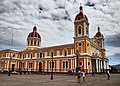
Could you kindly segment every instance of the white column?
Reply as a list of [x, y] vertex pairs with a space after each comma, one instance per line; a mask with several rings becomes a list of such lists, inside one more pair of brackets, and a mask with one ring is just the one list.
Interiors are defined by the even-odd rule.
[[104, 59], [103, 62], [103, 70], [105, 73], [106, 65]]
[[57, 63], [56, 66], [57, 72], [59, 72], [60, 61], [58, 60], [55, 62]]
[[98, 60], [96, 58], [96, 72], [98, 72]]
[[84, 57], [84, 69], [88, 69], [86, 67], [86, 59]]
[[47, 61], [45, 61], [45, 71], [47, 71]]
[[33, 39], [33, 46], [35, 45], [34, 41], [35, 42]]
[[74, 59], [72, 60], [73, 64], [72, 67], [73, 65], [73, 70], [74, 68]]
[[71, 58], [71, 69], [73, 69], [73, 67], [72, 64], [73, 66], [72, 60]]
[[75, 69], [77, 67], [76, 64], [77, 60], [76, 59], [78, 58], [75, 58]]
[[27, 69], [27, 65], [28, 65], [26, 60], [26, 65], [25, 69]]

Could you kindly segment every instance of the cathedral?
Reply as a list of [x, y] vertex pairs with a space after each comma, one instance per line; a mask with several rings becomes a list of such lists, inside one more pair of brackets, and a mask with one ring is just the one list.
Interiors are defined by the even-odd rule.
[[89, 36], [89, 22], [87, 17], [83, 12], [83, 7], [81, 6], [80, 5], [78, 14], [75, 16], [74, 23], [74, 35], [73, 39], [74, 39], [73, 43], [69, 44], [65, 44], [57, 45], [49, 47], [44, 47], [42, 48], [40, 47], [41, 43], [41, 37], [39, 33], [37, 31], [37, 27], [35, 26], [33, 27], [33, 31], [30, 33], [29, 34], [27, 38], [27, 46], [24, 50], [20, 51], [19, 50], [9, 49], [1, 50], [0, 53], [0, 70], [8, 72], [7, 71], [15, 72], [14, 71], [20, 72], [19, 71], [25, 72], [29, 72], [31, 71], [35, 73], [40, 73], [44, 72], [48, 73], [52, 71], [55, 73], [67, 73], [68, 71], [77, 72], [78, 70], [83, 71], [85, 71], [86, 73], [90, 73], [94, 72], [97, 73], [102, 73], [107, 71], [108, 67], [108, 60], [106, 56], [106, 51], [104, 45], [104, 38], [103, 34], [100, 31], [100, 27], [97, 28], [98, 30], [96, 34], [91, 39]]

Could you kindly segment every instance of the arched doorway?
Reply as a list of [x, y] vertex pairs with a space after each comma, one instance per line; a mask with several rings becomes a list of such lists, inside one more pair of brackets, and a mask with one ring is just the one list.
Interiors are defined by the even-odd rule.
[[39, 73], [42, 73], [42, 62], [39, 62]]
[[15, 64], [12, 64], [12, 70], [10, 71], [14, 72], [15, 68]]

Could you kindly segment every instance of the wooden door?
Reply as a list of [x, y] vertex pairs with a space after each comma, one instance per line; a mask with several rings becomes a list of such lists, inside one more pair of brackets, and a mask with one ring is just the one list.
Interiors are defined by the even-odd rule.
[[12, 72], [14, 72], [15, 68], [15, 64], [12, 64]]

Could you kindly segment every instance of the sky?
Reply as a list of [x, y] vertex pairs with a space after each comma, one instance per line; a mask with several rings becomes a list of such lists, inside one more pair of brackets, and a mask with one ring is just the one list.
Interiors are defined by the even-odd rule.
[[[0, 50], [5, 49], [13, 49], [11, 48], [22, 50], [26, 48], [27, 44], [27, 40], [26, 40], [28, 35], [32, 30], [33, 26], [36, 25], [41, 36], [41, 47], [47, 47], [55, 45], [73, 43], [74, 31], [74, 19], [76, 15], [79, 11], [79, 7], [80, 3], [82, 3], [83, 9], [84, 14], [88, 17], [88, 20], [90, 24], [89, 30], [90, 32], [90, 37], [93, 37], [97, 31], [97, 27], [99, 26], [102, 34], [104, 35], [105, 40], [106, 56], [108, 57], [110, 65], [119, 64], [120, 64], [120, 29], [119, 31], [120, 23], [120, 0], [0, 0]], [[11, 45], [12, 38], [13, 36], [13, 42], [11, 47]]]

